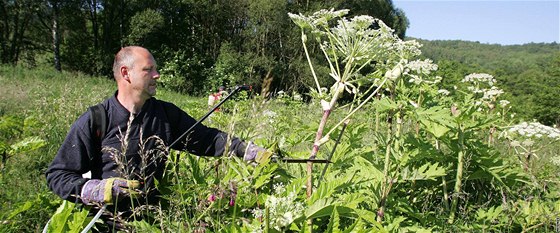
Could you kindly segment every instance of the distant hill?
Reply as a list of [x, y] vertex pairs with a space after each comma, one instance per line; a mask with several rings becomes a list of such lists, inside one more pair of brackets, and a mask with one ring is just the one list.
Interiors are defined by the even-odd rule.
[[560, 102], [558, 98], [560, 94], [560, 43], [532, 43], [521, 45], [504, 45], [454, 40], [436, 40], [432, 41], [420, 39], [415, 39], [422, 44], [422, 57], [431, 59], [439, 65], [439, 75], [444, 78], [443, 87], [455, 86], [466, 75], [472, 73], [487, 73], [493, 75], [498, 81], [497, 85], [506, 92], [505, 99], [512, 101], [512, 109], [526, 120], [536, 119], [542, 123], [550, 125], [560, 125]]

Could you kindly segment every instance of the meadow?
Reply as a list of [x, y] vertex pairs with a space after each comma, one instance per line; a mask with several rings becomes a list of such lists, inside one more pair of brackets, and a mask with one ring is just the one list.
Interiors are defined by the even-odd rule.
[[[316, 164], [314, 196], [305, 198], [305, 164], [272, 163], [254, 167], [234, 158], [207, 158], [184, 154], [179, 162], [169, 162], [180, 169], [170, 175], [167, 196], [171, 202], [170, 207], [156, 211], [159, 225], [138, 224], [139, 231], [160, 231], [187, 232], [202, 228], [212, 231], [250, 231], [263, 228], [265, 222], [270, 231], [303, 231], [307, 226], [305, 219], [312, 218], [315, 231], [355, 230], [400, 232], [405, 231], [524, 231], [553, 232], [558, 229], [557, 217], [560, 209], [558, 184], [559, 166], [551, 160], [558, 156], [558, 139], [535, 138], [529, 142], [519, 140], [531, 152], [519, 152], [522, 147], [505, 137], [497, 137], [491, 145], [487, 143], [488, 127], [475, 128], [470, 139], [472, 144], [465, 151], [467, 162], [462, 180], [463, 191], [458, 195], [451, 192], [456, 181], [457, 149], [451, 141], [448, 148], [437, 148], [437, 139], [422, 130], [417, 133], [415, 121], [403, 123], [404, 135], [398, 157], [390, 158], [392, 169], [384, 175], [387, 124], [376, 119], [385, 117], [378, 108], [383, 107], [374, 102], [351, 119], [334, 152], [335, 141], [327, 142], [316, 158], [331, 158], [332, 164]], [[0, 228], [5, 232], [39, 232], [62, 201], [48, 190], [43, 174], [57, 150], [72, 122], [90, 106], [113, 94], [115, 87], [114, 81], [104, 78], [89, 77], [74, 73], [59, 73], [49, 69], [30, 70], [19, 67], [1, 67], [0, 78], [3, 90], [0, 103], [3, 146], [10, 145], [29, 137], [38, 137], [46, 142], [41, 148], [9, 155], [4, 161], [0, 179], [2, 211]], [[318, 103], [303, 103], [288, 95], [272, 100], [238, 98], [226, 104], [226, 112], [215, 113], [206, 124], [267, 146], [277, 145], [284, 155], [291, 158], [307, 158], [321, 113]], [[160, 89], [157, 98], [175, 103], [196, 118], [200, 118], [206, 111], [205, 98], [190, 97]], [[453, 194], [460, 196], [454, 224], [447, 224]], [[382, 196], [386, 203], [384, 219], [380, 223], [376, 219]], [[230, 204], [232, 183], [237, 187], [234, 205]], [[496, 135], [509, 129], [505, 124], [496, 131]], [[333, 121], [342, 119], [341, 114], [333, 114]], [[323, 177], [319, 180], [323, 167], [327, 169]], [[213, 202], [208, 201], [210, 196], [217, 197]], [[7, 121], [13, 121], [15, 126], [8, 126]], [[390, 177], [389, 185], [383, 182]]]
[[[316, 87], [311, 87], [305, 99], [298, 93], [276, 93], [273, 99], [242, 93], [223, 107], [223, 111], [213, 115], [204, 123], [266, 147], [280, 157], [256, 165], [247, 163], [235, 157], [206, 158], [176, 151], [170, 151], [164, 179], [157, 183], [166, 203], [156, 206], [140, 206], [135, 209], [152, 217], [147, 220], [131, 222], [137, 232], [525, 232], [558, 232], [560, 227], [560, 131], [556, 128], [516, 119], [495, 78], [490, 74], [476, 73], [467, 75], [451, 91], [440, 88], [441, 77], [433, 75], [438, 66], [427, 60], [416, 60], [419, 52], [417, 43], [399, 41], [382, 22], [376, 22], [379, 28], [371, 29], [372, 18], [358, 17], [332, 28], [313, 17], [335, 17], [345, 12], [325, 12], [311, 16], [291, 15], [293, 21], [302, 28], [302, 40], [305, 46], [307, 28], [324, 37], [321, 46], [334, 84], [326, 85], [313, 76]], [[114, 93], [116, 84], [110, 79], [56, 71], [44, 68], [30, 69], [18, 66], [1, 66], [0, 71], [1, 92], [0, 103], [2, 168], [0, 180], [0, 231], [5, 232], [40, 232], [52, 215], [50, 232], [78, 232], [88, 221], [87, 210], [62, 201], [47, 189], [44, 173], [73, 121], [88, 108]], [[160, 89], [156, 97], [174, 103], [197, 119], [206, 113], [206, 98], [188, 96]], [[328, 164], [297, 164], [280, 162], [282, 157], [300, 159], [314, 158], [331, 160]], [[376, 70], [366, 73], [363, 68], [373, 64]]]

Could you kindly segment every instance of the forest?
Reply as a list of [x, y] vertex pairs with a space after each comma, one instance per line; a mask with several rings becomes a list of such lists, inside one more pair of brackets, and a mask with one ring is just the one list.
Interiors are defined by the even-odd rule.
[[111, 72], [114, 53], [125, 45], [140, 45], [150, 49], [157, 61], [160, 75], [157, 98], [174, 103], [195, 118], [201, 118], [207, 110], [206, 97], [219, 86], [252, 85], [252, 91], [239, 93], [205, 124], [255, 142], [288, 158], [298, 159], [317, 158], [331, 161], [326, 164], [291, 164], [270, 160], [254, 166], [233, 157], [208, 158], [171, 150], [168, 165], [160, 187], [167, 206], [139, 206], [151, 219], [130, 222], [135, 232], [507, 232], [558, 232], [560, 228], [560, 104], [560, 45], [556, 43], [534, 43], [508, 46], [467, 41], [432, 41], [408, 37], [406, 33], [409, 23], [405, 12], [395, 7], [391, 0], [312, 1], [244, 0], [220, 1], [166, 0], [162, 1], [116, 0], [0, 0], [1, 39], [0, 99], [0, 232], [79, 232], [92, 218], [87, 209], [60, 199], [47, 188], [44, 173], [74, 121], [88, 108], [114, 93], [115, 87]]

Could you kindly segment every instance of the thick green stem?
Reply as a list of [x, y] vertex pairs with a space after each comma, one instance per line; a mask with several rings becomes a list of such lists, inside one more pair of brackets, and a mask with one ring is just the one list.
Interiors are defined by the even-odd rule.
[[[313, 146], [309, 159], [314, 159], [316, 156], [318, 152], [320, 144], [319, 142], [322, 137], [322, 134], [328, 118], [331, 112], [331, 110], [329, 109], [324, 111], [322, 119], [319, 125], [318, 131], [317, 131], [314, 145]], [[307, 162], [307, 182], [306, 186], [307, 190], [307, 199], [308, 197], [309, 199], [312, 194], [312, 183], [313, 185], [312, 179], [313, 163], [311, 162]]]
[[455, 184], [454, 193], [452, 199], [451, 211], [449, 216], [448, 223], [452, 223], [454, 222], [460, 194], [461, 193], [462, 179], [463, 178], [464, 160], [465, 153], [464, 148], [464, 135], [462, 130], [459, 126], [458, 139], [459, 146], [457, 167], [456, 180]]
[[[447, 182], [445, 176], [443, 176], [442, 179], [443, 195], [444, 195], [443, 199], [443, 203], [446, 211], [449, 211], [449, 204], [448, 202], [449, 198], [448, 193]], [[435, 146], [437, 151], [440, 151], [439, 141], [436, 138], [435, 142]]]
[[306, 45], [306, 36], [303, 30], [301, 32], [302, 34], [301, 39], [302, 37], [302, 41], [303, 47], [305, 52], [309, 67], [310, 67], [314, 80], [317, 86], [318, 93], [321, 95], [322, 93], [321, 88], [319, 84], [318, 79], [316, 75], [312, 64], [310, 58]]
[[391, 148], [394, 141], [392, 134], [392, 116], [390, 116], [388, 120], [387, 137], [387, 143], [385, 157], [383, 174], [384, 174], [382, 186], [381, 185], [382, 190], [381, 197], [379, 203], [379, 207], [376, 218], [377, 222], [381, 223], [383, 219], [385, 212], [385, 206], [388, 195], [390, 191], [391, 186], [391, 179], [389, 176], [389, 172], [391, 160], [390, 161], [391, 153]]
[[375, 91], [368, 96], [364, 101], [353, 110], [343, 119], [332, 128], [326, 135], [326, 136], [330, 135], [333, 131], [347, 120], [356, 112], [360, 109], [370, 100], [376, 95], [387, 80], [387, 78], [384, 78], [381, 84], [377, 87]]

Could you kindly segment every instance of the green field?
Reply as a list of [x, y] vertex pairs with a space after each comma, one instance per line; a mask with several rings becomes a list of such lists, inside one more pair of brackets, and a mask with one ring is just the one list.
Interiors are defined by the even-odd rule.
[[[171, 169], [164, 182], [171, 183], [164, 192], [170, 203], [167, 207], [156, 207], [155, 222], [135, 223], [138, 231], [152, 232], [157, 230], [190, 232], [202, 228], [211, 231], [249, 231], [260, 229], [275, 231], [307, 231], [307, 219], [313, 219], [313, 229], [318, 232], [348, 230], [403, 232], [408, 231], [520, 231], [557, 232], [560, 212], [560, 171], [558, 153], [560, 146], [558, 138], [534, 137], [529, 140], [504, 135], [515, 121], [498, 115], [470, 113], [463, 107], [462, 118], [453, 115], [444, 102], [404, 115], [389, 128], [387, 121], [391, 104], [378, 100], [364, 107], [354, 115], [336, 148], [324, 177], [319, 181], [324, 165], [314, 164], [314, 194], [307, 199], [305, 187], [306, 165], [270, 163], [254, 167], [234, 158], [201, 158], [183, 153], [179, 162], [170, 162], [176, 169]], [[48, 69], [30, 69], [2, 66], [0, 70], [1, 92], [0, 99], [1, 139], [3, 154], [0, 181], [0, 231], [5, 232], [39, 232], [62, 201], [46, 188], [44, 173], [73, 121], [90, 106], [113, 94], [116, 86], [112, 80], [86, 76], [75, 73], [61, 73]], [[273, 100], [239, 98], [226, 104], [227, 111], [215, 114], [207, 124], [266, 146], [277, 145], [284, 155], [294, 158], [307, 158], [322, 114], [318, 102], [304, 103], [287, 96]], [[157, 98], [173, 102], [198, 119], [206, 112], [206, 98], [191, 97], [159, 89]], [[337, 127], [329, 141], [321, 146], [317, 158], [328, 158], [340, 131]], [[349, 106], [342, 106], [332, 116], [325, 132], [344, 117]], [[17, 152], [11, 146], [27, 139], [30, 144]], [[236, 186], [235, 205], [230, 205], [232, 183]], [[456, 194], [454, 188], [460, 179], [461, 192]], [[382, 209], [385, 217], [380, 222], [377, 215]], [[212, 195], [219, 198], [212, 203], [207, 200]], [[463, 171], [459, 179], [457, 169], [460, 164]], [[33, 144], [33, 138], [45, 141]], [[455, 121], [462, 121], [461, 125], [454, 127]], [[493, 127], [493, 139], [488, 141]], [[453, 223], [448, 225], [452, 214]]]

